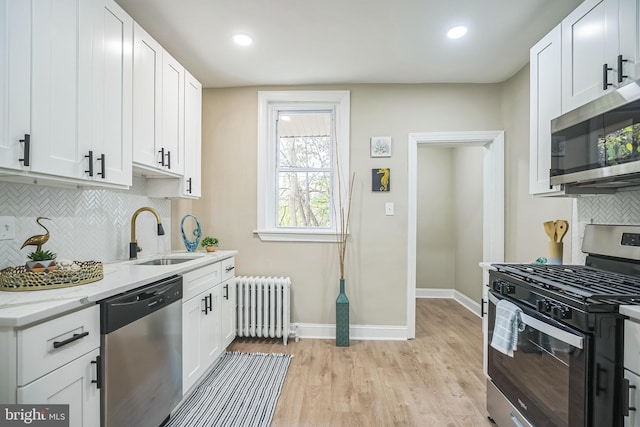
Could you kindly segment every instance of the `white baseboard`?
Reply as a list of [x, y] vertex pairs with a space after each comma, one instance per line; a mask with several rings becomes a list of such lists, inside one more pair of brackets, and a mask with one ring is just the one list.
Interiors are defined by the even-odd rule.
[[[357, 340], [407, 340], [408, 328], [404, 326], [378, 325], [350, 325], [350, 339]], [[455, 289], [434, 289], [416, 288], [416, 298], [440, 298], [453, 299], [480, 318], [480, 303], [473, 300]], [[335, 339], [335, 324], [292, 323], [291, 326], [291, 332], [301, 338], [314, 339]]]
[[[357, 340], [407, 340], [408, 327], [404, 326], [376, 325], [350, 325], [349, 331], [350, 339]], [[292, 330], [299, 338], [328, 339], [335, 339], [335, 324], [320, 324], [296, 323], [292, 325]]]
[[480, 317], [480, 303], [472, 299], [460, 292], [454, 289], [438, 289], [416, 288], [416, 298], [440, 298], [453, 299], [477, 316]]

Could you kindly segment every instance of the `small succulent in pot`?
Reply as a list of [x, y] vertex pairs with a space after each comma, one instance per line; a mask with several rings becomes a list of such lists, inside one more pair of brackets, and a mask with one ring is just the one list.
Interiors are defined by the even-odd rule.
[[215, 237], [212, 237], [208, 236], [203, 238], [200, 244], [203, 247], [208, 251], [206, 252], [214, 252], [218, 246], [219, 244], [219, 239]]
[[56, 261], [55, 263], [56, 254], [50, 251], [46, 250], [38, 250], [28, 255], [28, 257], [31, 261], [27, 262], [26, 265], [27, 270], [38, 273], [40, 272], [44, 272], [46, 273], [54, 271], [56, 267]]

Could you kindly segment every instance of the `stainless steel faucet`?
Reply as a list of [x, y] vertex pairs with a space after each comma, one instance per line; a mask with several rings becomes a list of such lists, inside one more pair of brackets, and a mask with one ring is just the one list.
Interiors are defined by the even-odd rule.
[[146, 211], [151, 212], [156, 217], [157, 225], [157, 235], [164, 235], [165, 233], [163, 227], [161, 223], [161, 218], [157, 211], [150, 207], [142, 207], [135, 211], [132, 217], [131, 222], [131, 241], [129, 245], [129, 249], [130, 255], [129, 259], [132, 260], [137, 259], [137, 253], [143, 250], [138, 246], [136, 238], [136, 220], [138, 216], [141, 212]]

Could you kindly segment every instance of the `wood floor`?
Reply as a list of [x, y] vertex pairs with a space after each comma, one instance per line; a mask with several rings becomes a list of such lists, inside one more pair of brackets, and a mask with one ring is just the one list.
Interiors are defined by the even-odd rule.
[[334, 341], [305, 339], [283, 346], [281, 341], [256, 342], [236, 340], [230, 347], [231, 351], [294, 353], [271, 427], [318, 426], [324, 427], [357, 426], [399, 426], [452, 427], [493, 426], [486, 418], [485, 401], [485, 380], [482, 371], [482, 342], [481, 319], [451, 299], [418, 299], [416, 314], [416, 339], [409, 341], [351, 341], [349, 348], [337, 348]]

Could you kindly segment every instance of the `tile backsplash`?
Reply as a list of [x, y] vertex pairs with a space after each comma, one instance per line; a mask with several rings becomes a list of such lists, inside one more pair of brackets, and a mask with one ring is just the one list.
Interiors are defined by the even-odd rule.
[[131, 217], [138, 208], [148, 206], [157, 210], [161, 217], [165, 232], [164, 236], [156, 236], [155, 218], [149, 211], [139, 214], [136, 224], [137, 241], [143, 249], [139, 256], [168, 252], [171, 248], [171, 204], [169, 200], [149, 198], [145, 194], [145, 179], [134, 177], [134, 184], [130, 190], [92, 189], [66, 189], [41, 186], [0, 182], [0, 216], [15, 216], [16, 232], [15, 240], [0, 240], [0, 268], [24, 264], [28, 254], [36, 248], [30, 245], [21, 250], [20, 247], [26, 239], [33, 235], [45, 233], [35, 220], [38, 216], [45, 216], [52, 220], [41, 222], [50, 230], [50, 238], [42, 248], [57, 253], [59, 259], [110, 261], [121, 259], [128, 259], [128, 246], [131, 230]]
[[580, 197], [575, 199], [573, 218], [573, 225], [580, 232], [576, 233], [572, 233], [572, 262], [578, 264], [583, 264], [587, 255], [581, 252], [584, 230], [584, 226], [589, 223], [600, 224], [631, 224], [636, 225], [640, 224], [640, 191], [623, 191], [612, 195], [601, 195], [585, 197]]

